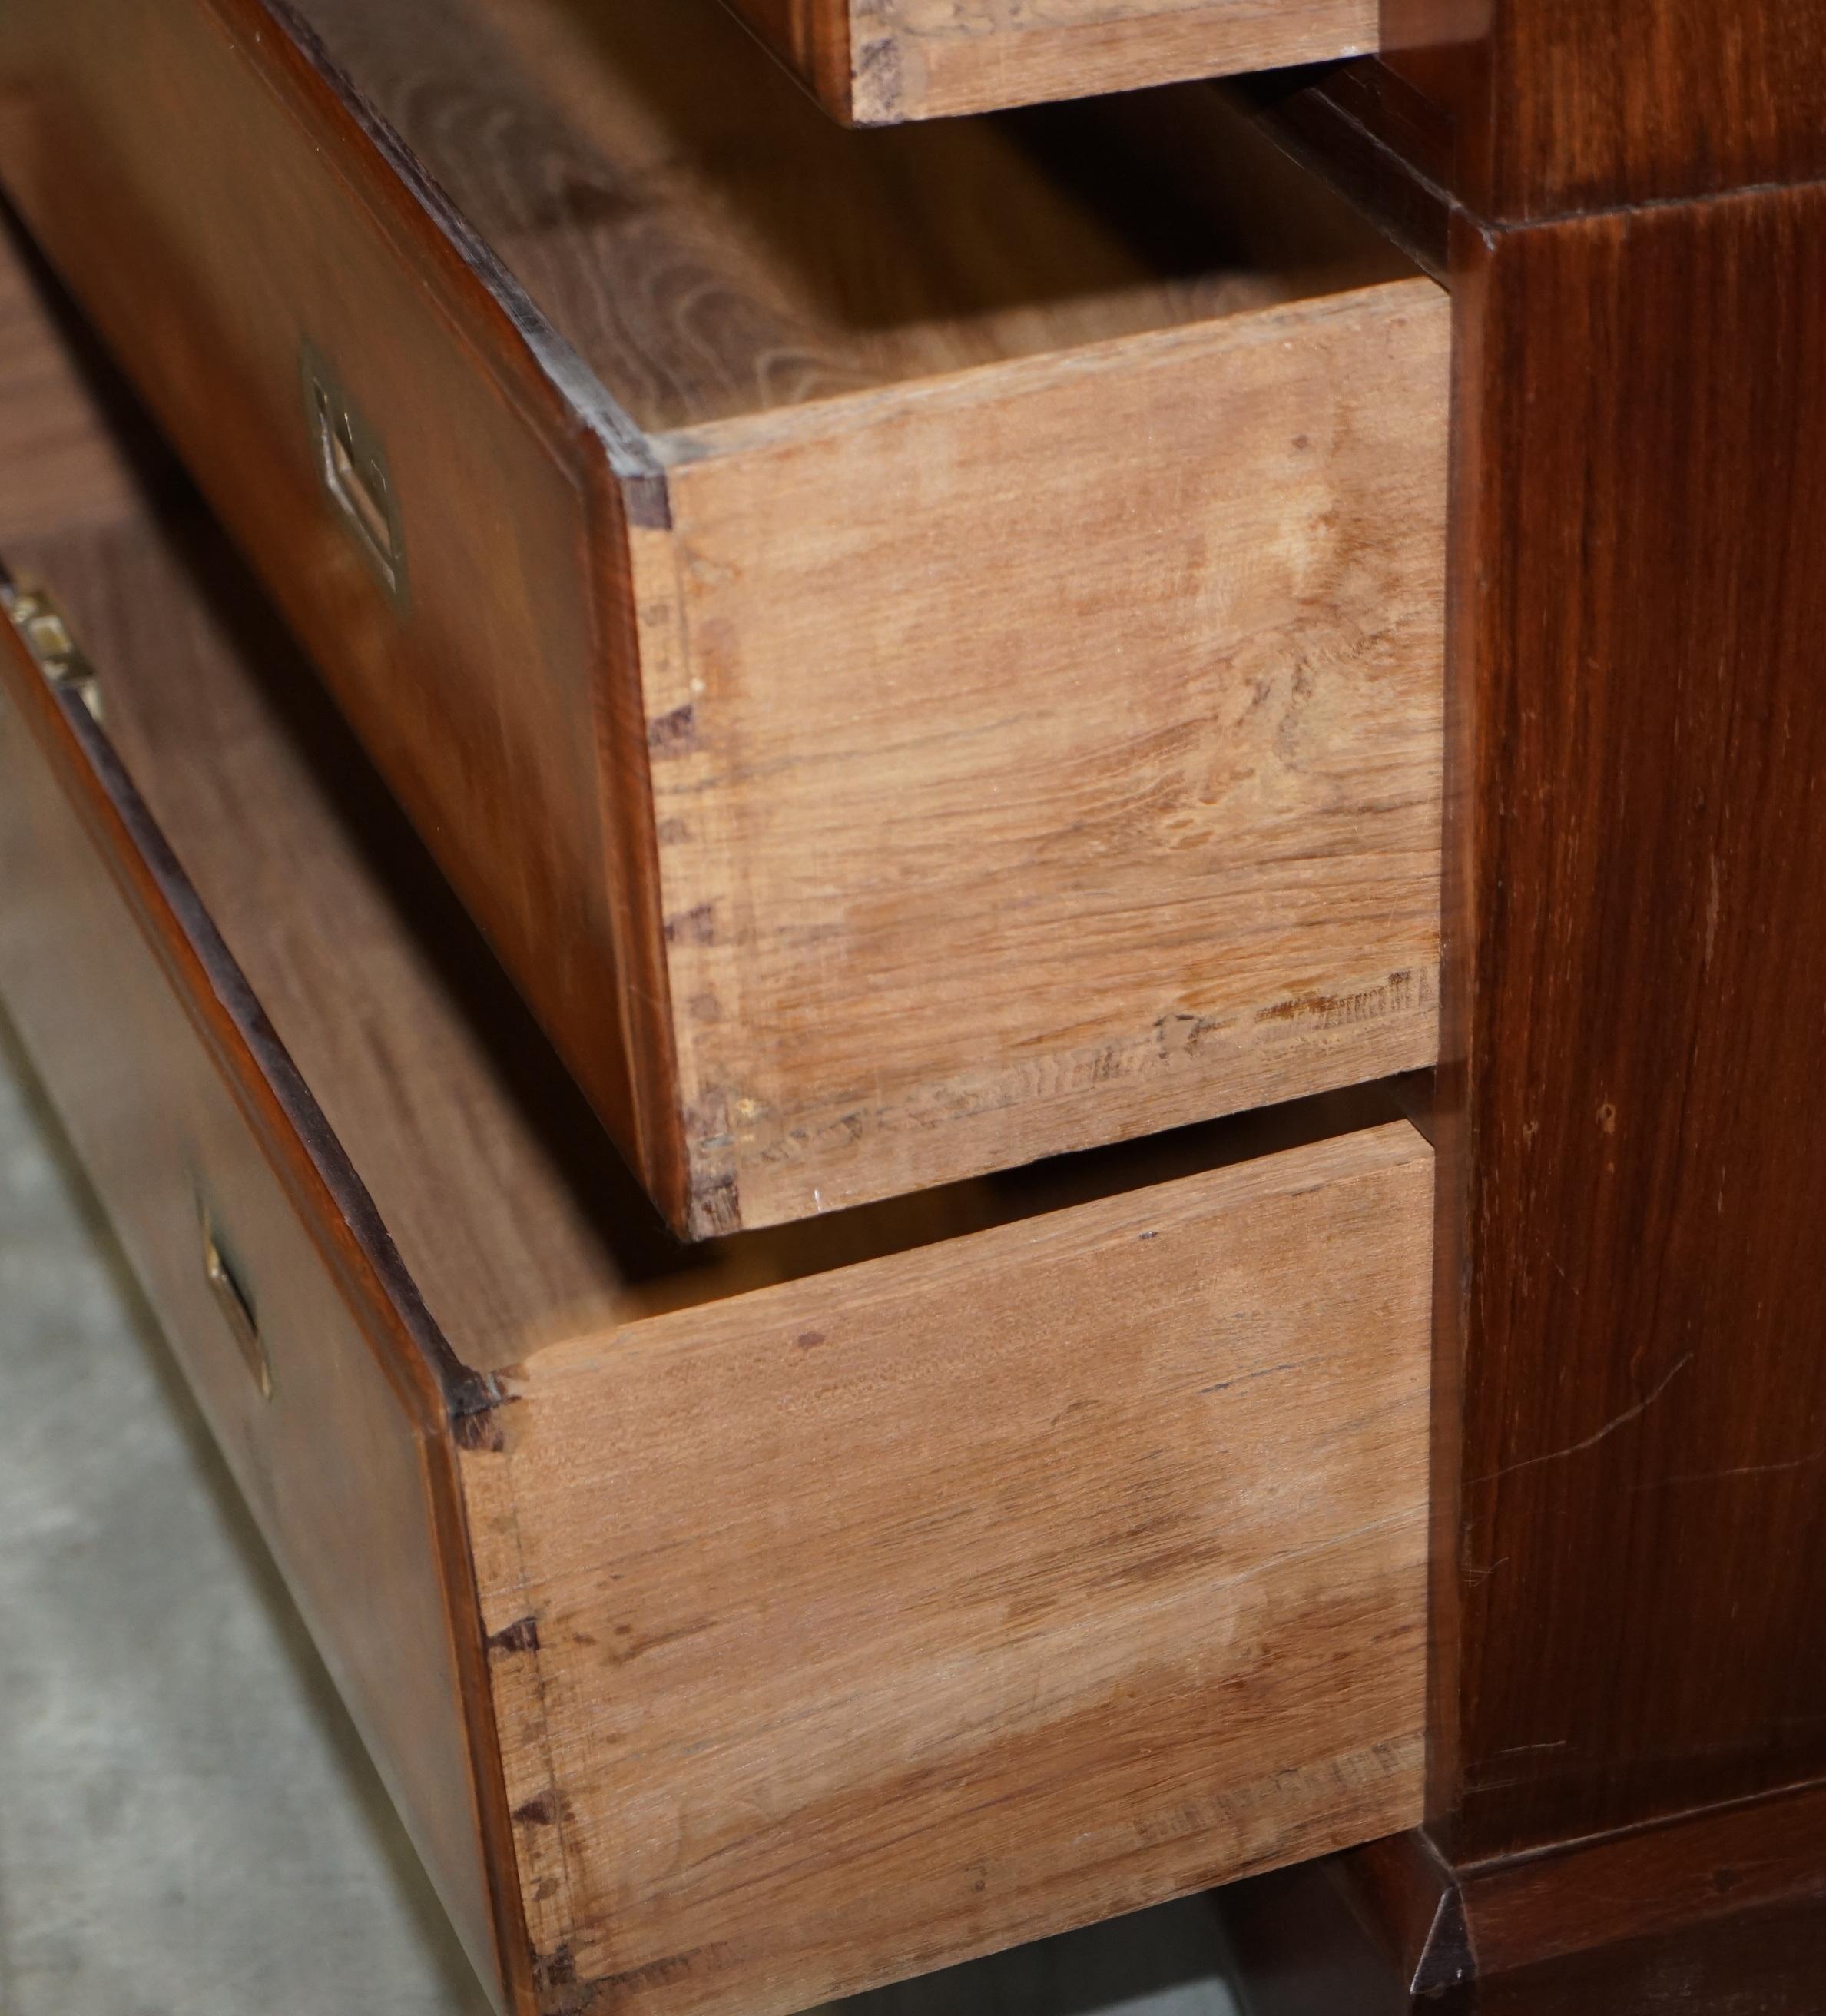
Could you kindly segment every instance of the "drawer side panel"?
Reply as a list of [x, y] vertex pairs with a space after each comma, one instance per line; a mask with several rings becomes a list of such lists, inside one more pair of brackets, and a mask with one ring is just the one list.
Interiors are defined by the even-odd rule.
[[[419, 182], [410, 157], [390, 158], [307, 47], [287, 41], [285, 11], [239, 0], [22, 1], [0, 25], [0, 169], [12, 197], [257, 568], [429, 844], [512, 970], [536, 977], [542, 1019], [663, 1209], [678, 1213], [678, 1125], [651, 877], [650, 802], [636, 755], [630, 776], [613, 668], [633, 691], [620, 487], [609, 477], [610, 419], [592, 430], [563, 356], [536, 353], [530, 311]], [[315, 387], [352, 418], [357, 455], [379, 455], [383, 479], [337, 479], [387, 524], [368, 540], [335, 498]], [[397, 543], [390, 591], [371, 549]], [[631, 435], [613, 447], [620, 464], [639, 455]]]

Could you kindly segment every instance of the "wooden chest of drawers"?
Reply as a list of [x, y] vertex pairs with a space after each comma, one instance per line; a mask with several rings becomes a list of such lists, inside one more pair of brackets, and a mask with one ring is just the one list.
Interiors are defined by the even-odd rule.
[[1407, 1824], [1418, 1810], [1423, 1644], [1430, 1152], [1373, 1093], [1325, 1100], [780, 1231], [681, 1249], [599, 1151], [594, 1122], [202, 510], [153, 456], [138, 475], [116, 454], [13, 273], [1, 307], [22, 341], [0, 372], [38, 413], [42, 484], [0, 484], [0, 535], [13, 565], [0, 721], [0, 986], [479, 1966], [510, 2008], [772, 2012]]
[[[1353, 1852], [1226, 1893], [1277, 2016], [1454, 2008], [1669, 2016], [1727, 2002], [1813, 2016], [1821, 1976], [1823, 1424], [1818, 890], [1826, 883], [1825, 459], [1826, 38], [1817, 0], [1388, 0], [1373, 24], [1348, 0], [736, 0], [848, 135], [703, 5], [576, 0], [22, 0], [0, 13], [0, 171], [326, 677], [351, 742], [182, 484], [121, 466], [23, 300], [0, 297], [0, 380], [28, 410], [0, 463], [0, 548], [57, 581], [104, 666], [102, 700], [51, 603], [9, 587], [0, 736], [0, 980], [482, 1967], [513, 2011], [767, 2011], [1336, 1843]], [[1386, 55], [1252, 86], [1249, 100], [1453, 287], [1450, 528], [1443, 300], [1193, 88], [954, 125], [929, 116], [1348, 50], [1378, 34]], [[1368, 1079], [1437, 1053], [1438, 1165]], [[533, 1006], [530, 1020], [413, 837], [418, 830]]]
[[[300, 10], [239, 0], [25, 0], [0, 23], [0, 174], [313, 653], [342, 706], [667, 1218], [690, 1237], [778, 1222], [1429, 1064], [1435, 1055], [1447, 322], [1444, 295], [1202, 91], [884, 135], [841, 134], [715, 9], [529, 9], [487, 0], [317, 0]], [[1225, 5], [1152, 16], [1163, 27], [1248, 15]]]

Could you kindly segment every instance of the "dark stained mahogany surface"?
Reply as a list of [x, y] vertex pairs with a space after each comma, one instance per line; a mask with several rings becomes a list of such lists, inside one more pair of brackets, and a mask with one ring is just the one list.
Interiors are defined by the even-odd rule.
[[[1381, 63], [1344, 67], [1388, 70], [1457, 133], [1455, 167], [1436, 152], [1432, 162], [1479, 217], [1519, 221], [1817, 178], [1826, 171], [1826, 11], [1810, 0], [1383, 0]], [[1371, 86], [1378, 122], [1408, 153], [1422, 122], [1385, 85]]]
[[1673, 1937], [1708, 1921], [1778, 1907], [1826, 1909], [1826, 1787], [1817, 1786], [1692, 1814], [1660, 1825], [1603, 1838], [1576, 1848], [1468, 1871], [1461, 1880], [1457, 1907], [1439, 1919], [1429, 1978], [1437, 1981], [1456, 1971], [1450, 1946], [1455, 1924], [1461, 1928], [1461, 1947], [1475, 1956], [1479, 1974], [1501, 1975], [1655, 1935]]
[[1448, 916], [1458, 934], [1440, 1111], [1443, 1243], [1465, 1242], [1442, 1276], [1439, 1508], [1459, 1537], [1435, 1549], [1440, 1710], [1434, 1737], [1434, 1823], [1459, 1863], [1518, 1852], [1826, 1774], [1826, 1294], [1824, 1290], [1826, 949], [1819, 927], [1826, 857], [1826, 459], [1803, 447], [1826, 436], [1825, 190], [1814, 187], [1464, 239], [1460, 255], [1455, 677], [1449, 733]]
[[1702, 1811], [1555, 1849], [1454, 1870], [1442, 1862], [1422, 1832], [1393, 1836], [1332, 1859], [1325, 1873], [1382, 1950], [1372, 1974], [1391, 1970], [1416, 1999], [1443, 1996], [1474, 1979], [1486, 1982], [1653, 1936], [1675, 1937], [1708, 1923], [1750, 1912], [1826, 1908], [1826, 1787], [1813, 1786]]
[[[1776, 0], [1721, 8], [1634, 0], [1385, 0], [1383, 58], [1265, 81], [1257, 93], [1282, 137], [1436, 264], [1446, 232], [1458, 322], [1441, 1147], [1431, 1826], [1434, 1837], [1382, 1855], [1357, 1903], [1431, 2009], [1475, 1964], [1501, 1973], [1479, 2010], [1813, 2010], [1826, 2006], [1817, 1919], [1826, 1834], [1816, 1795], [1788, 1791], [1826, 1766], [1826, 1637], [1819, 1625], [1826, 1467], [1819, 1046], [1826, 995], [1815, 920], [1826, 857], [1822, 354], [1826, 189], [1755, 187], [1826, 172], [1826, 9]], [[1407, 2007], [1376, 1970], [1317, 1947], [1263, 1975], [1258, 2016]], [[1263, 1893], [1262, 1926], [1310, 1906]], [[1538, 1852], [1610, 1832], [1581, 1856]]]
[[[1367, 1914], [1347, 1867], [1353, 1856], [1299, 1866], [1214, 1892], [1212, 1900], [1235, 1966], [1244, 2016], [1818, 2016], [1826, 1975], [1826, 1914], [1817, 1897], [1774, 1903], [1759, 1899], [1734, 1911], [1702, 1913], [1681, 1921], [1654, 1924], [1628, 1936], [1479, 1977], [1440, 1970], [1417, 1979], [1408, 1955], [1398, 1952]], [[1601, 1888], [1604, 1874], [1593, 1870], [1585, 1879]]]
[[[1747, 1913], [1581, 1954], [1499, 1978], [1480, 1989], [1471, 2007], [1478, 2016], [1818, 2016], [1826, 1975], [1826, 1914], [1816, 1906]], [[1450, 2002], [1431, 2005], [1448, 2012]]]
[[847, 18], [839, 20], [836, 9], [812, 0], [729, 0], [734, 11], [762, 39], [796, 68], [805, 82], [835, 117], [845, 117], [851, 95], [850, 51]]

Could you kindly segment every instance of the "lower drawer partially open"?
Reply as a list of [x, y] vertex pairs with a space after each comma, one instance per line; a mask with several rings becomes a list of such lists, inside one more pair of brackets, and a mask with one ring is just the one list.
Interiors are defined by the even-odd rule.
[[773, 1232], [680, 1248], [602, 1155], [591, 1117], [201, 513], [125, 485], [108, 510], [10, 549], [13, 571], [51, 585], [98, 675], [99, 726], [84, 667], [22, 588], [0, 646], [0, 987], [468, 1942], [505, 2008], [767, 2014], [1411, 1825], [1421, 1802], [1431, 1156], [1374, 1092], [1325, 1099]]

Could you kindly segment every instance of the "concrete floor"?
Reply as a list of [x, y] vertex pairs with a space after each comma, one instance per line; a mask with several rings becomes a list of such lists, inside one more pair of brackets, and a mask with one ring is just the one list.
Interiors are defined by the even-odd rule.
[[[0, 1021], [0, 1389], [6, 1449], [0, 1485], [0, 2016], [480, 2016], [487, 2007], [371, 1768], [3, 1021]], [[840, 2004], [846, 2016], [1235, 2016], [1210, 1921], [1195, 1899]]]

